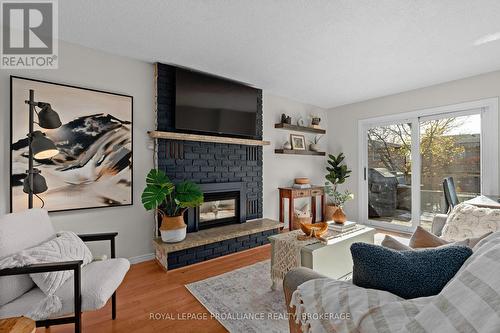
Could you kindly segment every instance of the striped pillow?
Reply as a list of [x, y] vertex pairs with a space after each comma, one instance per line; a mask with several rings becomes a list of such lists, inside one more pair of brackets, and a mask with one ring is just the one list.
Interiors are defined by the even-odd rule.
[[500, 267], [500, 233], [498, 232], [485, 239], [489, 241], [481, 247], [473, 254], [447, 286], [406, 325], [406, 329], [412, 332], [452, 332], [456, 331], [469, 332], [499, 332], [500, 324], [500, 281], [499, 277]]

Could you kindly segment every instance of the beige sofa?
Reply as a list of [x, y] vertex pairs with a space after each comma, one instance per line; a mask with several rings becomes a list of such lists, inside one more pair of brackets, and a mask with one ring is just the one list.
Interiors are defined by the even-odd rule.
[[[295, 309], [289, 307], [291, 300], [291, 296], [298, 286], [307, 281], [320, 278], [326, 277], [308, 268], [301, 267], [292, 270], [286, 274], [283, 283], [286, 305], [287, 303], [287, 310], [289, 314], [289, 325], [291, 333], [302, 333], [300, 326], [295, 323], [295, 316], [294, 318]], [[435, 235], [440, 236], [448, 215], [438, 214], [433, 219], [431, 230]]]

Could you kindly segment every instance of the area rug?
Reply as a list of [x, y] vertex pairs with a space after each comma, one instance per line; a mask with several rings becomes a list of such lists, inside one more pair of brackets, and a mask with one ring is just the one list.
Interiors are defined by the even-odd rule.
[[255, 264], [220, 275], [186, 285], [186, 287], [203, 306], [231, 333], [236, 332], [275, 333], [288, 332], [288, 324], [283, 291], [281, 285], [276, 291], [271, 290], [270, 259]]

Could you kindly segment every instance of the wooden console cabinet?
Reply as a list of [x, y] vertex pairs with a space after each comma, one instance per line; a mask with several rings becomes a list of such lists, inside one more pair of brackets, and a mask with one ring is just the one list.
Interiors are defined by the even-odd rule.
[[284, 198], [289, 199], [289, 231], [293, 230], [294, 208], [294, 199], [298, 198], [311, 197], [311, 207], [312, 223], [316, 223], [316, 199], [319, 195], [321, 206], [321, 215], [320, 221], [322, 221], [324, 217], [324, 186], [312, 186], [311, 188], [305, 189], [301, 189], [290, 187], [279, 187], [279, 203], [280, 207], [279, 212], [279, 218], [280, 222], [284, 222]]

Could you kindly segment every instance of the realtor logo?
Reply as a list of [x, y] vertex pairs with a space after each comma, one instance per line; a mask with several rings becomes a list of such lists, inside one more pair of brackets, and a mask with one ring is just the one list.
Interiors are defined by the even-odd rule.
[[56, 69], [58, 66], [58, 60], [57, 53], [58, 49], [57, 40], [57, 2], [53, 0], [25, 1], [7, 1], [3, 0], [1, 4], [2, 32], [1, 35], [1, 68], [10, 69]]

